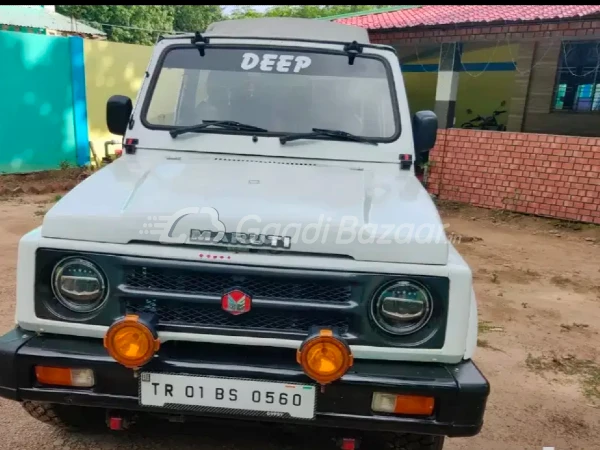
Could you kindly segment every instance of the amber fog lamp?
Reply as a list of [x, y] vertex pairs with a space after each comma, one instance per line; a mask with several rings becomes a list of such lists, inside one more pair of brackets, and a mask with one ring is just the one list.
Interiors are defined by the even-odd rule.
[[297, 361], [302, 367], [307, 376], [314, 380], [322, 385], [328, 384], [341, 378], [353, 364], [353, 356], [347, 343], [336, 333], [329, 329], [320, 329], [313, 332], [309, 335], [301, 345], [297, 352]]
[[119, 363], [128, 368], [138, 368], [148, 363], [159, 349], [160, 344], [152, 317], [143, 317], [136, 315], [126, 315], [113, 323], [109, 328], [104, 338], [104, 345], [110, 355]]

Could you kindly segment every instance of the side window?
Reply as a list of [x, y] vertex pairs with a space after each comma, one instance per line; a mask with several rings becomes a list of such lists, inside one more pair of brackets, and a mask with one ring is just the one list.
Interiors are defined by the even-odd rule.
[[600, 86], [598, 82], [600, 75], [600, 69], [597, 62], [600, 49], [600, 41], [568, 41], [562, 43], [552, 106], [552, 110], [567, 110], [578, 112], [600, 111]]

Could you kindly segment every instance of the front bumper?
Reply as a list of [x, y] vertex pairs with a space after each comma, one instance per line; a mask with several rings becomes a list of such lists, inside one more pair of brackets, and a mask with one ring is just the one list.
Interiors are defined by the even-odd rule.
[[[341, 379], [317, 393], [317, 409], [315, 419], [310, 421], [289, 419], [267, 418], [260, 420], [350, 429], [453, 436], [473, 436], [480, 431], [489, 390], [489, 383], [470, 360], [456, 365], [357, 360], [351, 370]], [[121, 366], [108, 355], [99, 339], [53, 336], [37, 336], [17, 328], [0, 338], [0, 396], [19, 401], [28, 400], [153, 413], [195, 415], [226, 418], [232, 415], [145, 407], [138, 403], [138, 379], [134, 378], [132, 371]], [[306, 383], [311, 383], [295, 361], [293, 349], [247, 347], [177, 342], [166, 342], [161, 349], [160, 356], [144, 367], [146, 371]], [[435, 396], [436, 404], [432, 417], [402, 417], [371, 412], [372, 393], [377, 392]], [[96, 383], [91, 389], [40, 386], [34, 378], [34, 365], [89, 368], [94, 370]], [[248, 416], [234, 415], [240, 419], [257, 419]]]

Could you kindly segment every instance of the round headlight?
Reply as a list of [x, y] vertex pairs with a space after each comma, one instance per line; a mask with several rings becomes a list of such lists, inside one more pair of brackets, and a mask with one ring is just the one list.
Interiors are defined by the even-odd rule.
[[371, 304], [371, 315], [373, 320], [382, 330], [395, 335], [404, 335], [414, 333], [423, 327], [430, 319], [433, 307], [430, 293], [424, 286], [413, 281], [396, 281], [382, 287], [375, 295]]
[[52, 274], [52, 289], [55, 296], [60, 303], [65, 307], [74, 312], [85, 313], [91, 312], [101, 307], [107, 298], [107, 283], [104, 275], [97, 265], [83, 258], [72, 257], [60, 261], [55, 267]]

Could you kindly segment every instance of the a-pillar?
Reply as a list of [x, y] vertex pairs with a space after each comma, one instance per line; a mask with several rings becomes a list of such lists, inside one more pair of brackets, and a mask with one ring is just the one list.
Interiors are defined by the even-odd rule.
[[459, 73], [462, 65], [461, 60], [462, 47], [460, 43], [446, 43], [441, 44], [436, 93], [435, 112], [438, 119], [438, 125], [440, 129], [450, 128], [454, 127], [459, 76]]

